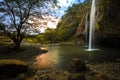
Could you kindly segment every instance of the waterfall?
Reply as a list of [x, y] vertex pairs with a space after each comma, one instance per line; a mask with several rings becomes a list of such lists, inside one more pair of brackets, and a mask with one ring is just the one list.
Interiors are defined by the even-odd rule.
[[89, 35], [89, 41], [88, 50], [92, 50], [93, 49], [93, 45], [94, 35], [95, 21], [95, 13], [96, 9], [95, 4], [95, 0], [92, 0], [92, 3], [90, 17], [90, 22]]

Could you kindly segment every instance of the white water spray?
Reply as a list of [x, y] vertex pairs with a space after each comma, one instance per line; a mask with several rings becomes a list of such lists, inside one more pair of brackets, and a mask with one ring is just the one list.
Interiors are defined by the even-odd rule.
[[92, 3], [90, 17], [90, 23], [89, 36], [89, 42], [88, 49], [89, 51], [93, 50], [93, 46], [94, 34], [95, 22], [95, 15], [96, 9], [95, 4], [95, 0], [92, 0]]

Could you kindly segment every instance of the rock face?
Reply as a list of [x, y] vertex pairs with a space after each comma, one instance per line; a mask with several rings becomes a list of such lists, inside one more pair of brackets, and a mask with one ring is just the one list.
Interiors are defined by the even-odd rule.
[[80, 73], [88, 70], [88, 69], [85, 64], [85, 63], [81, 61], [81, 60], [77, 58], [74, 58], [70, 61], [69, 66], [69, 71], [75, 73]]
[[0, 78], [3, 77], [13, 77], [18, 75], [18, 74], [27, 72], [28, 66], [28, 64], [24, 62], [23, 61], [10, 59], [11, 60], [0, 60]]
[[117, 48], [120, 48], [120, 44], [119, 46], [120, 41], [120, 37], [114, 37], [116, 36], [112, 37], [108, 37], [110, 36], [107, 37], [102, 39], [100, 43], [104, 46]]

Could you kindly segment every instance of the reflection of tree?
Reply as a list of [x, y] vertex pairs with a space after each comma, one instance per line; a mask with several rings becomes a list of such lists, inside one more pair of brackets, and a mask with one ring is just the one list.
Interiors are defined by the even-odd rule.
[[25, 25], [25, 24], [29, 17], [30, 16], [35, 13], [39, 13], [40, 15], [42, 14], [46, 14], [48, 12], [50, 13], [53, 7], [57, 6], [55, 4], [58, 2], [55, 0], [50, 0], [52, 1], [46, 0], [41, 0], [43, 1], [39, 0], [3, 0], [1, 1], [0, 2], [0, 12], [1, 10], [0, 14], [1, 13], [0, 17], [3, 23], [7, 25], [6, 28], [6, 32], [7, 32], [9, 37], [12, 39], [15, 44], [16, 49], [19, 49], [20, 45], [20, 44], [25, 36], [25, 35], [26, 28], [30, 27]]

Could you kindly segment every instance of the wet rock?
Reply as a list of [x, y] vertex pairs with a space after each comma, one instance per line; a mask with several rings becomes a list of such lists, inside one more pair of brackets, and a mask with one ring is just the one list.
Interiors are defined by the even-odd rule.
[[48, 75], [41, 75], [39, 78], [39, 80], [50, 80]]
[[49, 51], [45, 48], [41, 47], [42, 54], [43, 53], [47, 53]]
[[80, 73], [73, 73], [75, 74], [70, 74], [72, 75], [68, 76], [68, 80], [86, 80], [85, 75]]
[[[56, 76], [57, 75], [49, 74], [48, 73], [49, 79], [50, 80], [56, 80]], [[59, 78], [57, 79], [58, 80], [59, 80]]]
[[25, 73], [20, 73], [19, 75], [18, 73], [17, 79], [21, 80], [25, 80], [26, 76]]
[[79, 73], [89, 70], [89, 68], [85, 66], [87, 65], [79, 59], [78, 58], [74, 58], [70, 61], [68, 70], [71, 72], [75, 73]]
[[8, 59], [10, 60], [0, 60], [0, 77], [13, 77], [18, 75], [18, 74], [27, 72], [28, 66], [28, 64], [22, 61], [18, 60]]
[[102, 74], [97, 74], [92, 76], [87, 80], [112, 80], [110, 79], [106, 76], [107, 75]]

